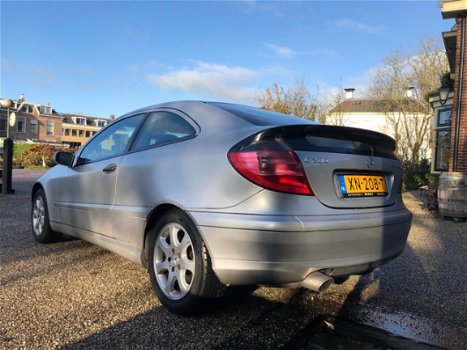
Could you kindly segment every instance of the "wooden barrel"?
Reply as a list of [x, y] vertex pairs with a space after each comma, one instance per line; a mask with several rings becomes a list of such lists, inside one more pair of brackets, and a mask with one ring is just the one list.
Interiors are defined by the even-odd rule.
[[438, 194], [438, 199], [439, 213], [441, 217], [453, 217], [454, 219], [467, 218], [467, 174], [459, 172], [446, 172], [441, 174], [439, 179]]

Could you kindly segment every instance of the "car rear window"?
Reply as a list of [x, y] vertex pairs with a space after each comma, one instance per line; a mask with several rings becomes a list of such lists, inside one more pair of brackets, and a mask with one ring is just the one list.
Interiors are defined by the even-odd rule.
[[273, 112], [252, 107], [245, 106], [232, 104], [214, 102], [213, 105], [237, 116], [243, 119], [252, 124], [260, 126], [288, 125], [293, 124], [313, 124], [313, 122], [306, 119], [299, 118], [293, 115], [287, 115], [280, 113]]

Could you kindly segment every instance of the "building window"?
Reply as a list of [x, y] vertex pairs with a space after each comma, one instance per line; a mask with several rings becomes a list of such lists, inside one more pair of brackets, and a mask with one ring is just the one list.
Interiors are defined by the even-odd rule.
[[27, 113], [33, 113], [33, 106], [31, 105], [23, 105], [22, 110], [21, 108], [22, 112]]
[[451, 121], [451, 112], [452, 112], [451, 108], [447, 109], [443, 109], [438, 111], [437, 126], [438, 127], [449, 126]]
[[70, 129], [64, 129], [64, 136], [70, 136]]
[[39, 109], [40, 113], [43, 114], [52, 114], [52, 107], [48, 106], [40, 106]]
[[78, 133], [79, 137], [84, 137], [84, 130], [79, 130], [79, 135]]
[[86, 125], [86, 118], [81, 118], [77, 117], [76, 120], [76, 124], [81, 125]]
[[452, 108], [447, 108], [438, 110], [438, 113], [436, 121], [435, 136], [435, 144], [434, 171], [447, 171], [449, 163], [450, 134], [450, 128]]
[[71, 135], [73, 136], [77, 136], [77, 130], [73, 129], [72, 128]]
[[50, 121], [47, 121], [47, 135], [54, 135], [54, 122]]
[[26, 129], [25, 118], [21, 118], [20, 116], [17, 121], [17, 131], [22, 133], [26, 132]]
[[100, 127], [104, 127], [106, 124], [106, 122], [102, 120], [96, 120], [96, 126]]
[[34, 134], [37, 134], [38, 130], [38, 123], [36, 119], [31, 119], [30, 122], [30, 132]]
[[0, 119], [0, 131], [2, 131], [6, 130], [6, 119]]

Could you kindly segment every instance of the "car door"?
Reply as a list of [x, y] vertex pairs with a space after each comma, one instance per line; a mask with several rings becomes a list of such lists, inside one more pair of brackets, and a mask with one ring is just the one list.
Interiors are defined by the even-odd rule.
[[197, 137], [200, 128], [188, 117], [176, 111], [164, 110], [150, 113], [132, 144], [130, 151], [122, 158], [119, 168], [119, 176], [116, 186], [116, 191], [112, 213], [113, 232], [116, 239], [137, 247], [142, 246], [142, 238], [141, 234], [144, 230], [144, 226], [148, 214], [156, 205], [169, 199], [169, 193], [175, 190], [173, 171], [177, 173], [178, 169], [176, 159], [185, 146], [182, 142]]
[[58, 209], [60, 222], [67, 225], [108, 236], [112, 236], [111, 211], [115, 193], [115, 187], [119, 171], [119, 164], [130, 143], [133, 136], [145, 115], [140, 115], [129, 117], [113, 123], [103, 130], [87, 143], [77, 156], [72, 167], [68, 168], [68, 173], [64, 176], [57, 180], [58, 198], [56, 205]]

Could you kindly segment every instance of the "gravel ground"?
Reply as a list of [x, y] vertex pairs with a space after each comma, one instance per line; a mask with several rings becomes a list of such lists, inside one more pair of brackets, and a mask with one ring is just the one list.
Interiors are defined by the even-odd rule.
[[408, 244], [401, 256], [369, 274], [362, 276], [353, 276], [343, 285], [332, 287], [320, 297], [334, 306], [334, 311], [348, 319], [352, 319], [386, 329], [394, 333], [451, 348], [467, 349], [467, 281], [466, 277], [467, 265], [467, 222], [457, 223], [451, 220], [443, 220], [437, 217], [435, 213], [428, 211], [418, 197], [418, 192], [404, 193], [404, 202], [414, 215], [412, 226], [408, 239]]
[[75, 349], [88, 348], [111, 349], [218, 349], [243, 347], [256, 349], [292, 347], [313, 348], [309, 326], [320, 316], [331, 315], [384, 328], [394, 333], [451, 348], [463, 349], [467, 346], [466, 315], [466, 242], [467, 224], [440, 220], [423, 208], [413, 194], [406, 194], [404, 200], [415, 216], [407, 247], [401, 256], [369, 275], [361, 277], [355, 276], [319, 295], [310, 291], [260, 287], [254, 291], [246, 288], [231, 289], [224, 299], [213, 302], [206, 314], [195, 317], [181, 317], [168, 313], [161, 305], [151, 289], [147, 272], [133, 263], [83, 241], [70, 239], [47, 245], [36, 244], [31, 236], [29, 224], [30, 187], [36, 174], [14, 171], [14, 195], [0, 195], [0, 349]]

